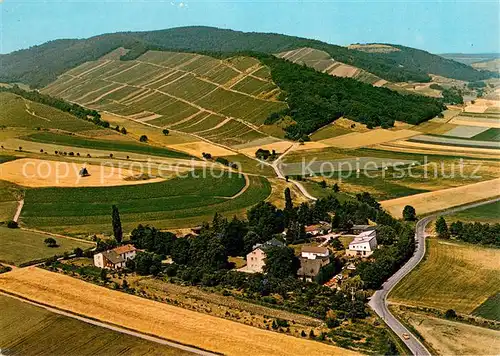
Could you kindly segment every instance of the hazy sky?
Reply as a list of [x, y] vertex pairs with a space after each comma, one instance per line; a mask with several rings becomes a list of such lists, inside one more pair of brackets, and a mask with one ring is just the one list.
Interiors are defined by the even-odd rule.
[[374, 1], [290, 1], [241, 0], [231, 1], [187, 0], [124, 0], [120, 1], [92, 0], [81, 1], [65, 0], [0, 0], [1, 18], [1, 40], [0, 53], [6, 53], [59, 38], [83, 38], [109, 32], [147, 30], [193, 25], [206, 25], [245, 31], [274, 32], [318, 39], [331, 43], [345, 45], [352, 43], [378, 42], [402, 44], [436, 53], [453, 52], [479, 53], [483, 52], [499, 52], [499, 2], [495, 0], [489, 1]]

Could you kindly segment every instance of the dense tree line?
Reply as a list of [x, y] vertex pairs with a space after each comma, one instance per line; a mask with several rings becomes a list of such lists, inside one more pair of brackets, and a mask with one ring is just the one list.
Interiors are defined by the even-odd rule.
[[451, 104], [455, 105], [458, 104], [462, 104], [464, 103], [462, 94], [461, 90], [458, 89], [454, 87], [450, 87], [452, 88], [445, 89], [444, 88], [442, 92], [443, 100], [446, 104]]
[[475, 222], [471, 223], [456, 221], [452, 222], [449, 226], [444, 218], [440, 217], [436, 222], [436, 231], [440, 238], [448, 238], [452, 237], [465, 242], [484, 245], [495, 246], [500, 246], [500, 224], [492, 224]]
[[100, 114], [95, 110], [87, 109], [77, 104], [70, 103], [62, 99], [53, 97], [36, 91], [28, 91], [21, 89], [19, 86], [15, 85], [12, 87], [0, 87], [0, 92], [9, 92], [20, 96], [31, 101], [40, 103], [68, 113], [78, 118], [92, 122], [97, 125], [107, 128], [111, 127], [110, 126], [109, 122], [102, 120]]
[[307, 139], [308, 134], [332, 122], [341, 117], [345, 117], [365, 124], [370, 128], [381, 126], [385, 128], [393, 126], [396, 120], [416, 124], [433, 118], [444, 110], [444, 106], [440, 100], [413, 94], [407, 95], [400, 94], [387, 88], [378, 88], [366, 83], [362, 83], [354, 79], [336, 77], [271, 56], [255, 54], [262, 62], [270, 67], [273, 80], [285, 93], [285, 99], [289, 107], [278, 115], [272, 114], [265, 123], [269, 124], [287, 115], [291, 117], [296, 123], [286, 128], [287, 137], [291, 139]]

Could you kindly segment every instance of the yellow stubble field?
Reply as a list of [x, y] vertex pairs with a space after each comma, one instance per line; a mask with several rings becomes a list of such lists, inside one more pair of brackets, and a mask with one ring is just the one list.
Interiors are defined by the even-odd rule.
[[402, 217], [402, 211], [406, 205], [412, 205], [416, 210], [417, 214], [425, 214], [438, 211], [445, 210], [452, 207], [500, 196], [500, 178], [490, 180], [452, 188], [412, 195], [404, 197], [383, 201], [381, 203], [382, 207], [394, 216], [400, 218]]
[[357, 354], [351, 351], [317, 342], [259, 329], [245, 325], [173, 306], [105, 288], [64, 275], [33, 267], [28, 267], [0, 275], [0, 290], [40, 303], [98, 320], [196, 347], [228, 355], [242, 355], [246, 354], [259, 355], [352, 355]]

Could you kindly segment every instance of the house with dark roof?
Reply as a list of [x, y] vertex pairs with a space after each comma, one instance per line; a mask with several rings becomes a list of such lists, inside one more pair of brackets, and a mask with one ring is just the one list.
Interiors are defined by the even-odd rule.
[[330, 262], [330, 252], [327, 247], [313, 246], [303, 246], [301, 250], [301, 254], [299, 258], [300, 263], [300, 267], [297, 273], [297, 275], [301, 278], [311, 281], [317, 276], [319, 272], [322, 267], [328, 265]]
[[135, 258], [137, 250], [133, 245], [129, 244], [121, 246], [114, 249], [105, 251], [94, 255], [94, 266], [101, 268], [118, 269], [126, 267], [126, 261], [130, 260]]
[[300, 257], [300, 267], [297, 273], [298, 277], [311, 281], [319, 274], [321, 268], [329, 264], [330, 262], [330, 257], [320, 257], [312, 259], [305, 257]]
[[245, 269], [246, 272], [255, 272], [262, 273], [265, 265], [266, 250], [272, 247], [285, 247], [284, 243], [274, 238], [262, 244], [258, 244], [254, 245], [252, 251], [246, 255], [246, 259], [247, 265]]

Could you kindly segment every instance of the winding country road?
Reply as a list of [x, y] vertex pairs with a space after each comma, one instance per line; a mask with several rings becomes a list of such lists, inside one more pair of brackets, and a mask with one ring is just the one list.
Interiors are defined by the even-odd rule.
[[[403, 341], [410, 350], [413, 355], [426, 356], [431, 354], [421, 342], [400, 322], [389, 312], [387, 301], [387, 297], [391, 290], [409, 273], [420, 263], [425, 255], [425, 230], [428, 224], [434, 219], [439, 216], [453, 213], [475, 207], [495, 202], [500, 201], [500, 196], [492, 199], [465, 205], [429, 215], [423, 218], [417, 222], [415, 235], [416, 247], [414, 255], [393, 275], [383, 284], [381, 289], [375, 292], [369, 301], [369, 305], [386, 323]], [[404, 332], [411, 336], [407, 341], [403, 337]]]

